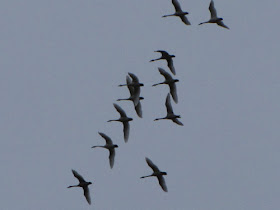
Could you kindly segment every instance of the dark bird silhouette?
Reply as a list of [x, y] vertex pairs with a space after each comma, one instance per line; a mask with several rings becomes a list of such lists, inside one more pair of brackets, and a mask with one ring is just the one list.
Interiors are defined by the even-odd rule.
[[165, 60], [167, 61], [167, 65], [172, 73], [174, 74], [172, 75], [176, 75], [175, 69], [173, 63], [173, 59], [171, 58], [175, 57], [175, 55], [171, 55], [167, 52], [162, 50], [158, 50], [153, 52], [157, 52], [161, 53], [161, 57], [157, 59], [153, 59], [149, 61], [151, 62], [159, 60]]
[[187, 12], [182, 11], [181, 7], [178, 1], [176, 0], [172, 0], [172, 3], [175, 9], [175, 13], [173, 14], [161, 16], [164, 17], [172, 16], [176, 16], [180, 17], [180, 18], [182, 21], [183, 22], [187, 25], [191, 25], [191, 24], [185, 15], [190, 14]]
[[165, 104], [167, 111], [167, 116], [163, 118], [158, 118], [154, 120], [154, 121], [166, 119], [171, 120], [175, 123], [179, 125], [183, 126], [183, 123], [178, 120], [177, 118], [181, 118], [180, 115], [175, 115], [173, 111], [173, 109], [171, 105], [170, 96], [169, 92], [168, 95], [167, 95]]
[[165, 172], [160, 171], [158, 167], [148, 158], [147, 157], [145, 158], [148, 165], [152, 168], [153, 172], [151, 175], [139, 177], [142, 178], [150, 177], [154, 176], [157, 177], [159, 184], [163, 190], [163, 191], [168, 192], [168, 190], [163, 175], [167, 175], [167, 173]]
[[127, 87], [128, 87], [130, 93], [130, 97], [125, 99], [118, 99], [117, 101], [129, 100], [133, 102], [135, 110], [137, 114], [141, 119], [142, 117], [142, 108], [140, 100], [141, 100], [145, 99], [143, 97], [139, 97], [139, 101], [137, 105], [135, 107], [136, 102], [135, 101], [137, 97], [136, 93], [135, 95], [134, 87], [130, 85], [132, 82], [130, 77], [128, 76], [126, 76]]
[[114, 103], [113, 106], [114, 104], [115, 109], [119, 112], [120, 116], [120, 118], [118, 119], [113, 120], [109, 120], [106, 122], [118, 121], [123, 123], [124, 140], [126, 142], [128, 141], [129, 135], [129, 130], [130, 126], [129, 125], [129, 121], [131, 121], [134, 119], [127, 117], [127, 116], [124, 110], [118, 105]]
[[211, 16], [210, 20], [209, 20], [205, 22], [200, 23], [199, 25], [201, 25], [207, 23], [215, 23], [220, 26], [228, 29], [230, 28], [223, 23], [223, 18], [221, 18], [217, 17], [217, 12], [214, 6], [214, 4], [213, 0], [211, 0], [209, 7], [209, 10], [211, 14]]
[[178, 98], [177, 94], [176, 85], [175, 83], [180, 81], [177, 79], [173, 79], [172, 76], [163, 69], [162, 68], [158, 68], [159, 71], [161, 75], [163, 75], [165, 77], [165, 81], [160, 83], [155, 84], [152, 86], [156, 86], [162, 84], [167, 84], [169, 86], [171, 95], [172, 95], [173, 100], [174, 98], [175, 103], [178, 103]]
[[92, 146], [92, 148], [101, 147], [99, 148], [104, 148], [109, 150], [109, 159], [110, 167], [113, 168], [115, 155], [115, 148], [118, 148], [118, 145], [114, 144], [113, 143], [110, 137], [109, 138], [106, 134], [99, 132], [99, 135], [105, 139], [106, 143], [104, 146]]
[[86, 182], [84, 179], [79, 173], [72, 169], [72, 172], [75, 177], [79, 180], [79, 184], [77, 185], [70, 186], [67, 188], [78, 187], [82, 187], [84, 192], [84, 195], [88, 203], [91, 204], [91, 199], [90, 197], [88, 185], [93, 184], [90, 182]]

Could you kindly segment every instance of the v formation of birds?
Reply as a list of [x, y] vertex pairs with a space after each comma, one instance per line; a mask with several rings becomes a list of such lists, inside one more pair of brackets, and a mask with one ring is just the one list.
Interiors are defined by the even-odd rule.
[[[158, 68], [159, 72], [165, 79], [163, 82], [157, 83], [151, 86], [155, 86], [165, 84], [169, 86], [170, 92], [167, 94], [165, 104], [167, 112], [166, 116], [161, 118], [157, 118], [153, 121], [163, 120], [164, 119], [172, 121], [178, 125], [183, 126], [183, 123], [179, 121], [180, 115], [174, 114], [171, 102], [171, 96], [176, 105], [178, 102], [176, 83], [180, 80], [172, 78], [172, 75], [162, 68]], [[130, 95], [128, 98], [123, 99], [119, 99], [116, 101], [132, 101], [136, 112], [139, 118], [143, 118], [141, 102], [144, 98], [140, 96], [141, 88], [144, 84], [139, 82], [138, 78], [134, 73], [129, 73], [126, 77], [126, 84], [119, 85], [120, 87], [125, 86], [128, 88]], [[120, 118], [112, 120], [108, 120], [107, 122], [117, 121], [123, 123], [123, 128], [124, 140], [127, 144], [129, 137], [129, 133], [130, 127], [129, 122], [133, 120], [133, 119], [127, 116], [125, 111], [118, 104], [114, 103], [113, 105], [118, 113], [120, 114]], [[150, 175], [139, 177], [142, 178], [153, 177], [157, 177], [159, 184], [164, 192], [168, 192], [165, 180], [163, 176], [168, 174], [162, 171], [147, 157], [145, 159], [147, 164], [154, 172]], [[109, 152], [109, 164], [112, 169], [114, 165], [115, 153], [115, 148], [118, 148], [118, 145], [114, 144], [111, 138], [105, 134], [99, 131], [99, 135], [106, 141], [105, 145], [92, 146], [92, 148], [106, 148]], [[72, 169], [72, 173], [78, 180], [80, 184], [70, 186], [67, 188], [78, 187], [83, 188], [84, 195], [88, 203], [91, 204], [90, 192], [88, 186], [93, 183], [85, 181], [83, 177], [76, 171]], [[158, 50], [154, 52], [157, 52], [161, 54], [160, 58], [150, 60], [150, 62], [161, 60], [166, 60], [168, 68], [173, 75], [176, 75], [176, 73], [173, 62], [175, 55], [171, 55], [167, 52], [163, 50]], [[192, 25], [186, 17], [189, 13], [182, 10], [180, 5], [177, 0], [172, 0], [172, 3], [175, 9], [175, 13], [168, 15], [161, 16], [163, 17], [176, 16], [180, 18], [183, 23], [187, 25]], [[209, 9], [211, 16], [209, 20], [201, 23], [199, 25], [210, 23], [215, 23], [220, 26], [229, 29], [223, 22], [223, 18], [218, 18], [216, 9], [215, 9], [213, 0], [210, 1]]]

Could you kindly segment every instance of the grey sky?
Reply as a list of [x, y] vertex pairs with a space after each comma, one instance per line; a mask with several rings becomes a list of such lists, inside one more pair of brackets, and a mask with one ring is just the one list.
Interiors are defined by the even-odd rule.
[[[171, 0], [112, 1], [90, 0], [9, 1], [3, 0], [0, 9], [1, 41], [0, 112], [1, 141], [0, 152], [1, 176], [0, 209], [128, 209], [248, 210], [279, 210], [280, 180], [279, 128], [280, 123], [279, 104], [280, 73], [279, 68], [279, 39], [278, 18], [280, 1], [228, 1], [214, 0], [218, 15], [231, 30], [224, 29], [213, 24], [196, 25], [209, 19], [209, 0], [192, 1], [180, 0], [182, 8], [190, 13], [188, 17], [192, 25], [187, 27], [176, 17], [161, 18], [162, 15], [174, 13]], [[150, 87], [155, 83], [164, 81], [156, 67], [167, 69], [165, 61], [149, 63], [150, 59], [160, 57], [154, 50], [165, 50], [175, 55], [174, 64], [179, 82], [177, 86], [179, 103], [172, 103], [174, 112], [181, 115], [184, 126], [179, 126], [169, 121], [152, 121], [158, 117], [163, 117], [166, 113], [164, 103], [168, 90], [167, 86]], [[131, 102], [117, 103], [134, 119], [131, 123], [129, 143], [124, 143], [121, 123], [105, 122], [119, 116], [113, 106], [115, 99], [129, 96], [128, 89], [116, 85], [124, 83], [127, 72], [135, 73], [145, 85], [141, 95], [146, 98], [142, 103], [144, 119], [138, 118]], [[115, 163], [112, 171], [108, 163], [108, 151], [100, 149], [92, 150], [91, 146], [105, 143], [97, 131], [106, 133], [117, 145]], [[139, 179], [153, 172], [144, 161], [147, 155], [160, 169], [167, 172], [166, 181], [169, 193], [162, 191], [155, 178]], [[70, 169], [75, 169], [88, 181], [94, 182], [90, 186], [92, 205], [88, 205], [80, 189], [66, 189], [77, 182]]]

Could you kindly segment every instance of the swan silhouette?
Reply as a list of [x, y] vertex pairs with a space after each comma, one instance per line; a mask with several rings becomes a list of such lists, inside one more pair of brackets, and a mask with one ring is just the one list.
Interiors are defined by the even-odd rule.
[[176, 16], [180, 17], [180, 18], [182, 21], [183, 22], [187, 25], [191, 25], [191, 24], [185, 15], [190, 14], [187, 12], [182, 11], [181, 7], [178, 1], [176, 0], [172, 0], [172, 3], [175, 9], [175, 13], [169, 15], [165, 15], [161, 17]]
[[130, 126], [129, 125], [129, 121], [131, 121], [134, 119], [127, 117], [127, 116], [124, 110], [118, 105], [114, 103], [113, 106], [114, 104], [115, 109], [119, 112], [120, 116], [120, 118], [118, 119], [113, 120], [109, 120], [106, 122], [118, 121], [123, 123], [124, 140], [126, 142], [128, 141], [129, 135], [129, 130]]
[[106, 142], [107, 143], [103, 146], [92, 146], [92, 148], [98, 148], [96, 147], [104, 148], [109, 150], [109, 159], [110, 167], [113, 168], [115, 155], [115, 148], [118, 148], [118, 145], [113, 144], [113, 143], [110, 137], [109, 138], [106, 134], [99, 132], [98, 132], [100, 136], [104, 138]]
[[205, 22], [200, 23], [199, 25], [201, 25], [207, 23], [215, 23], [220, 26], [228, 29], [230, 28], [223, 23], [223, 18], [221, 18], [217, 17], [217, 12], [214, 6], [214, 2], [215, 1], [211, 0], [209, 7], [209, 10], [211, 14], [211, 16], [210, 20], [209, 20]]
[[162, 84], [167, 84], [169, 86], [171, 95], [172, 95], [173, 100], [174, 98], [175, 103], [178, 103], [178, 98], [177, 94], [176, 85], [175, 83], [180, 81], [177, 79], [173, 79], [172, 76], [163, 69], [162, 68], [158, 68], [159, 71], [161, 75], [163, 75], [165, 77], [165, 81], [163, 82], [152, 85], [152, 86], [156, 86]]
[[161, 53], [161, 57], [159, 58], [150, 60], [150, 62], [153, 62], [159, 60], [165, 60], [167, 61], [167, 65], [172, 73], [174, 74], [172, 75], [176, 75], [175, 69], [173, 63], [173, 59], [171, 58], [175, 57], [175, 55], [171, 55], [167, 52], [162, 50], [158, 50], [153, 52], [157, 52]]
[[152, 167], [153, 173], [151, 175], [139, 177], [141, 178], [145, 178], [154, 176], [157, 177], [159, 184], [164, 191], [167, 192], [168, 192], [168, 190], [163, 175], [167, 175], [167, 173], [165, 172], [160, 171], [158, 167], [148, 158], [147, 157], [145, 158], [147, 163], [150, 167], [151, 169]]
[[163, 118], [156, 118], [154, 121], [166, 119], [168, 120], [172, 120], [175, 123], [179, 125], [183, 126], [183, 123], [178, 120], [177, 118], [181, 118], [180, 115], [176, 115], [174, 114], [171, 104], [170, 95], [168, 92], [168, 96], [167, 94], [165, 105], [167, 110], [167, 116]]
[[90, 182], [86, 182], [84, 179], [79, 173], [72, 169], [72, 172], [75, 177], [79, 180], [79, 184], [77, 185], [68, 186], [68, 188], [77, 187], [82, 187], [84, 192], [84, 195], [88, 203], [91, 204], [91, 199], [90, 197], [88, 185], [93, 184]]

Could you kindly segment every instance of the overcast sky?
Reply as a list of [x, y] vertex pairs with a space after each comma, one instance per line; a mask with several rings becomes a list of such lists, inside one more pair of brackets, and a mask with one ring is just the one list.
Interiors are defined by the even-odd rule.
[[[280, 81], [279, 58], [279, 19], [280, 1], [268, 1], [242, 0], [228, 1], [214, 0], [218, 14], [230, 30], [211, 24], [197, 25], [210, 17], [208, 9], [210, 0], [180, 0], [182, 9], [189, 12], [188, 18], [192, 25], [187, 27], [178, 17], [161, 18], [162, 15], [175, 13], [170, 0], [122, 0], [114, 1], [92, 0], [51, 0], [47, 1], [29, 0], [2, 0], [0, 10], [1, 18], [0, 49], [0, 109], [0, 162], [1, 166], [0, 209], [20, 209], [27, 210], [50, 209], [104, 209], [131, 210], [154, 209], [221, 210], [278, 210], [280, 193], [280, 130], [279, 97]], [[165, 61], [148, 62], [161, 56], [154, 50], [165, 50], [175, 55], [174, 64], [177, 73], [175, 77], [181, 81], [177, 85], [179, 104], [172, 103], [174, 112], [181, 115], [184, 126], [179, 126], [170, 121], [152, 121], [166, 115], [165, 100], [168, 90], [167, 86], [152, 87], [153, 84], [164, 80], [156, 68], [161, 67], [168, 70]], [[130, 96], [126, 87], [116, 87], [124, 82], [128, 72], [135, 73], [144, 84], [141, 94], [145, 99], [142, 103], [144, 119], [138, 118], [131, 102], [117, 102], [133, 119], [128, 143], [124, 143], [121, 123], [105, 121], [120, 117], [113, 106], [117, 99]], [[148, 156], [160, 169], [169, 173], [165, 178], [169, 193], [163, 192], [155, 178], [140, 179], [139, 177], [153, 173], [144, 160]], [[102, 145], [106, 142], [97, 133], [104, 131], [117, 145], [114, 169], [110, 169], [107, 150], [90, 148], [94, 145]], [[75, 169], [88, 181], [94, 182], [90, 187], [92, 206], [87, 205], [81, 189], [66, 187], [78, 183], [70, 169]]]

